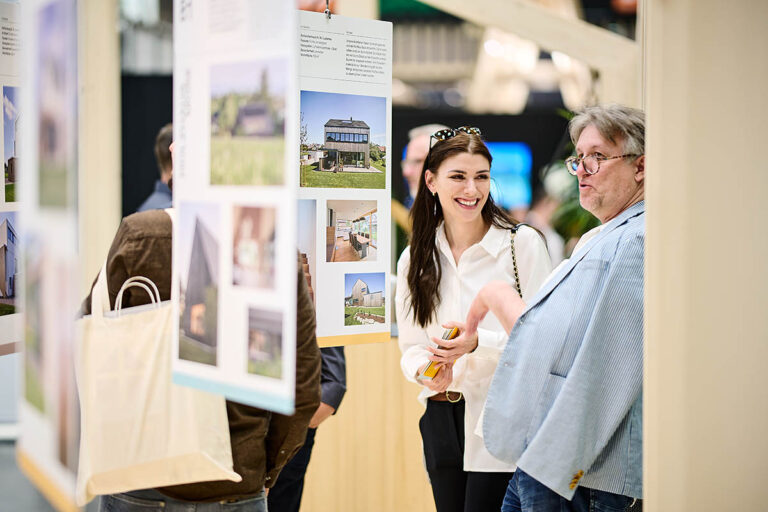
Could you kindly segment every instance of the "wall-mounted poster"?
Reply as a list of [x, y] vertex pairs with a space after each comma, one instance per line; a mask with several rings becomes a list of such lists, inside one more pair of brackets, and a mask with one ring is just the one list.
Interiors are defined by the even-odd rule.
[[20, 99], [18, 50], [20, 41], [19, 28], [20, 24], [18, 3], [0, 3], [0, 29], [3, 34], [3, 43], [4, 49], [0, 58], [0, 88], [2, 92], [3, 122], [0, 128], [3, 142], [0, 154], [3, 162], [2, 183], [0, 187], [0, 356], [19, 351], [22, 346], [22, 305], [20, 301], [22, 284], [21, 263], [21, 233], [19, 229], [19, 200], [17, 194], [17, 182], [20, 177], [19, 138], [21, 110]]
[[[387, 22], [347, 18], [333, 14], [329, 20], [323, 13], [300, 12], [299, 107], [298, 129], [299, 161], [295, 165], [299, 182], [299, 246], [307, 261], [305, 275], [311, 282], [312, 293], [321, 300], [316, 300], [318, 344], [328, 346], [390, 341], [390, 314], [388, 273], [390, 268], [391, 107], [392, 25]], [[307, 248], [314, 241], [314, 249]]]
[[216, 0], [193, 2], [176, 0], [174, 16], [174, 206], [177, 214], [174, 226], [174, 273], [173, 298], [178, 307], [178, 337], [174, 344], [174, 382], [221, 394], [235, 401], [285, 413], [294, 411], [297, 253], [296, 234], [296, 176], [293, 168], [298, 157], [298, 99], [296, 79], [296, 12], [291, 2]]
[[[17, 443], [19, 466], [58, 510], [75, 510], [75, 481], [79, 454], [80, 416], [73, 363], [76, 336], [75, 318], [80, 307], [77, 199], [77, 2], [73, 0], [32, 0], [21, 3], [21, 27], [24, 34], [24, 88], [17, 88], [15, 83], [3, 83], [3, 156], [5, 171], [4, 208], [20, 209], [20, 215], [0, 214], [0, 261], [0, 288], [7, 299], [0, 298], [0, 308], [22, 307], [24, 314], [23, 390], [19, 410], [21, 434]], [[17, 34], [18, 30], [9, 26], [9, 3], [0, 3], [0, 23], [2, 27], [4, 51], [0, 57], [0, 68], [7, 58], [6, 34]]]

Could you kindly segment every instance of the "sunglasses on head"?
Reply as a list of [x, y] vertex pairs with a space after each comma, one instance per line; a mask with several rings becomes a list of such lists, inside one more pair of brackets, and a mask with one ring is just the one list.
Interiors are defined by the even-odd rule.
[[434, 144], [433, 145], [432, 138], [436, 139], [435, 143], [447, 140], [454, 137], [460, 133], [464, 133], [470, 135], [474, 135], [481, 136], [482, 134], [478, 127], [462, 126], [457, 128], [450, 128], [438, 130], [430, 136], [430, 150]]

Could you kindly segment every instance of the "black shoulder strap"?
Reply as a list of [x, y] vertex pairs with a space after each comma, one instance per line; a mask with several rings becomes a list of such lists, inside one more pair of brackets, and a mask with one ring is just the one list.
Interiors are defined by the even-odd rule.
[[515, 235], [520, 227], [526, 224], [520, 223], [515, 226], [510, 231], [510, 246], [512, 258], [514, 274], [515, 282], [515, 287], [517, 291], [519, 296], [522, 298], [521, 288], [520, 284], [518, 268], [516, 260], [516, 254], [514, 241]]

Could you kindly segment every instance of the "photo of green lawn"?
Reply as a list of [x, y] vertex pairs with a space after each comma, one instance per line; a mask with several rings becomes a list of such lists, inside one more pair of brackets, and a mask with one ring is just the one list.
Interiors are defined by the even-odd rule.
[[186, 336], [180, 332], [179, 341], [179, 358], [185, 360], [192, 361], [209, 365], [215, 366], [217, 361], [216, 347], [211, 347]]
[[285, 146], [283, 137], [256, 138], [240, 136], [213, 136], [211, 140], [211, 184], [224, 185], [279, 185], [283, 183], [283, 157]]
[[211, 128], [210, 135], [210, 184], [217, 185], [274, 186], [284, 184], [285, 85], [287, 74], [287, 67], [285, 59], [239, 62], [215, 65], [210, 69], [210, 92], [211, 96], [210, 113]]
[[[384, 306], [376, 307], [349, 307], [348, 305], [345, 309], [345, 326], [356, 325], [365, 325], [357, 318], [364, 317], [379, 317], [384, 318], [385, 314], [385, 310]], [[381, 321], [377, 323], [383, 323], [382, 319]]]
[[[318, 170], [319, 163], [313, 163], [312, 165], [301, 165], [300, 182], [300, 186], [305, 187], [334, 188], [384, 189], [386, 186], [386, 176], [384, 172], [380, 173], [336, 173]], [[373, 166], [383, 171], [385, 167], [381, 164], [374, 162]]]
[[282, 361], [248, 361], [248, 373], [274, 378], [280, 378], [282, 374]]

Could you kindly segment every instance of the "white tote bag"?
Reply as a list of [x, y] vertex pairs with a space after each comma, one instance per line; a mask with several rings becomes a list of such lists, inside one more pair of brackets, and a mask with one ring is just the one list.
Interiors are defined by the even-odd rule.
[[[171, 368], [172, 306], [170, 301], [161, 302], [157, 288], [148, 278], [134, 277], [126, 281], [118, 294], [115, 311], [110, 313], [105, 264], [100, 273], [92, 293], [92, 314], [78, 321], [81, 328], [75, 363], [78, 390], [81, 406], [81, 445], [76, 490], [78, 504], [83, 505], [98, 495], [187, 483], [218, 480], [242, 481], [241, 476], [234, 472], [225, 401], [223, 397], [171, 384]], [[133, 285], [142, 288], [152, 297], [152, 304], [121, 310], [122, 292]]]

